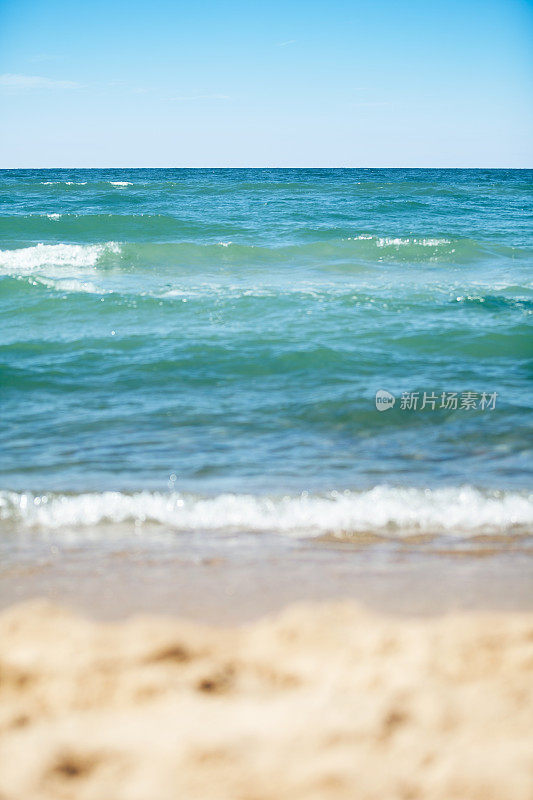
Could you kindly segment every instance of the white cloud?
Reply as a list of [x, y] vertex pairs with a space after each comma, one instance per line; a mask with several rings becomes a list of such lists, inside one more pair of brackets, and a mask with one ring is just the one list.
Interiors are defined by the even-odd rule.
[[296, 43], [296, 40], [292, 39], [293, 40], [289, 40], [281, 42], [276, 45], [279, 47], [283, 47]]
[[15, 91], [20, 91], [36, 89], [71, 89], [78, 88], [79, 84], [71, 81], [50, 79], [46, 77], [6, 73], [0, 75], [0, 88]]

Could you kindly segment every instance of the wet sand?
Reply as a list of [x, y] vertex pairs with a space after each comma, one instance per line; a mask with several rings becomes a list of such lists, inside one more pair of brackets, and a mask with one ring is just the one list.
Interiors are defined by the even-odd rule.
[[383, 613], [424, 616], [456, 610], [484, 610], [507, 611], [533, 610], [533, 562], [530, 539], [498, 541], [494, 536], [484, 541], [448, 544], [419, 540], [392, 543], [361, 540], [351, 545], [332, 542], [292, 541], [279, 537], [241, 537], [237, 547], [232, 539], [218, 536], [187, 539], [182, 536], [162, 546], [116, 547], [62, 545], [57, 539], [37, 552], [32, 548], [4, 559], [0, 575], [0, 609], [28, 599], [44, 598], [102, 620], [117, 620], [136, 613], [166, 614], [218, 625], [242, 624], [279, 611], [291, 603], [350, 599]]

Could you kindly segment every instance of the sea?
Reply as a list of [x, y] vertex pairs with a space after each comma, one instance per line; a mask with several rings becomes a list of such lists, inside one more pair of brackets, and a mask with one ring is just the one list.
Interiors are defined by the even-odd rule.
[[533, 170], [435, 169], [28, 169], [0, 171], [0, 540], [6, 559], [17, 542], [126, 542], [161, 536], [177, 544], [181, 535], [222, 536], [236, 548], [244, 535], [261, 545], [263, 533], [292, 540], [393, 541], [420, 535], [436, 542], [493, 536], [513, 541], [533, 531], [532, 450]]

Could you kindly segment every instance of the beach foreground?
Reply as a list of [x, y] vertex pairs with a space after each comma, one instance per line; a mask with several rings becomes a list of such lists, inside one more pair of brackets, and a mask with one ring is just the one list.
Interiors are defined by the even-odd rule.
[[165, 617], [136, 617], [117, 623], [94, 622], [45, 601], [33, 601], [9, 608], [0, 615], [1, 660], [0, 665], [0, 797], [4, 800], [93, 800], [161, 800], [192, 797], [208, 800], [244, 800], [350, 798], [413, 798], [529, 800], [533, 792], [532, 676], [533, 672], [533, 613], [459, 613], [425, 619], [394, 618], [370, 612], [350, 602], [294, 605], [277, 615], [237, 628], [213, 628]]

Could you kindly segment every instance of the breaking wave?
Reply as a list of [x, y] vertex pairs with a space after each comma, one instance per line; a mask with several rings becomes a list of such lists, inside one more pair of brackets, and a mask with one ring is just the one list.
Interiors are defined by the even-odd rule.
[[112, 241], [104, 244], [83, 245], [75, 244], [38, 244], [33, 246], [8, 250], [0, 250], [0, 273], [11, 275], [31, 274], [45, 267], [68, 267], [81, 268], [94, 267], [105, 253], [120, 253], [120, 246]]
[[328, 534], [344, 539], [365, 532], [388, 536], [411, 535], [415, 533], [444, 533], [468, 536], [483, 534], [502, 534], [533, 529], [533, 494], [524, 492], [481, 491], [472, 487], [429, 489], [378, 486], [370, 490], [275, 496], [227, 493], [214, 496], [201, 496], [176, 492], [163, 493], [142, 491], [130, 494], [118, 492], [89, 493], [76, 495], [0, 492], [0, 520], [3, 526], [9, 524], [37, 530], [69, 528], [85, 528], [105, 523], [157, 524], [176, 531], [214, 531], [237, 530], [253, 532], [272, 532], [302, 537], [314, 537]]
[[[230, 240], [220, 240], [201, 244], [190, 241], [168, 242], [125, 242], [109, 241], [97, 243], [77, 244], [60, 242], [52, 244], [41, 243], [28, 247], [0, 250], [0, 271], [6, 274], [27, 274], [46, 266], [89, 267], [101, 263], [129, 269], [160, 267], [214, 267], [218, 266], [255, 267], [274, 265], [307, 265], [323, 267], [378, 264], [384, 262], [419, 263], [462, 263], [473, 262], [486, 255], [489, 245], [475, 240], [427, 237], [387, 237], [362, 234], [352, 237], [272, 246], [241, 243]], [[498, 257], [520, 258], [527, 254], [522, 249], [490, 245]], [[49, 215], [45, 218], [55, 226], [63, 225], [63, 218], [58, 215]]]

